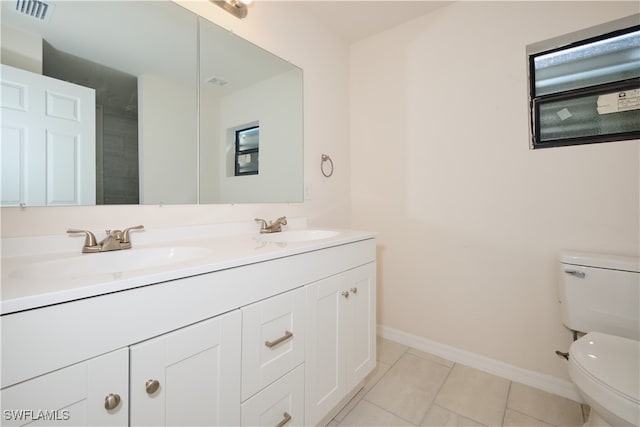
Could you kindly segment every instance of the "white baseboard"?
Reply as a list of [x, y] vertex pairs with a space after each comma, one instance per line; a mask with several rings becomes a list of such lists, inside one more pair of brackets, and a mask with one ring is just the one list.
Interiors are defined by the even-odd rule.
[[498, 360], [453, 347], [382, 325], [378, 325], [377, 332], [379, 336], [444, 358], [513, 381], [517, 382], [582, 403], [583, 401], [572, 382], [552, 376], [514, 366]]

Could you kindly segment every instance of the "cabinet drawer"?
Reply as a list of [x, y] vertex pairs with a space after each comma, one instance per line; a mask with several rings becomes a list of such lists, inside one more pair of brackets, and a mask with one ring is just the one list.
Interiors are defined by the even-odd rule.
[[304, 365], [300, 365], [292, 371], [263, 390], [242, 404], [241, 413], [241, 421], [243, 426], [300, 426], [304, 426]]
[[242, 308], [243, 319], [242, 334], [242, 401], [247, 399], [304, 361], [304, 312], [305, 296], [303, 287], [288, 292]]

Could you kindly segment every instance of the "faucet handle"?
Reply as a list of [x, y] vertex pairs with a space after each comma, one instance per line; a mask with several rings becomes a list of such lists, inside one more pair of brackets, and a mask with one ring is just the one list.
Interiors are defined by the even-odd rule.
[[113, 237], [117, 240], [121, 240], [123, 231], [119, 230], [112, 230], [106, 229], [108, 230], [105, 230], [106, 237]]
[[284, 216], [279, 218], [275, 221], [273, 222], [277, 223], [280, 223], [282, 225], [287, 225], [287, 220], [286, 216]]
[[72, 229], [68, 229], [66, 232], [69, 234], [85, 234], [85, 241], [84, 246], [87, 247], [93, 247], [97, 246], [97, 241], [95, 235], [90, 231], [86, 230]]
[[121, 243], [130, 243], [130, 236], [129, 234], [131, 230], [144, 230], [144, 226], [142, 225], [138, 225], [136, 226], [125, 228], [122, 232], [122, 233]]

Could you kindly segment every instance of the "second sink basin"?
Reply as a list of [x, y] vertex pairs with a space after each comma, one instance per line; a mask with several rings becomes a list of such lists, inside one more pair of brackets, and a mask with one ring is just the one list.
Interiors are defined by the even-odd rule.
[[327, 230], [301, 229], [299, 230], [289, 230], [275, 233], [261, 234], [257, 237], [258, 240], [266, 242], [274, 242], [281, 243], [310, 241], [329, 238], [333, 237], [339, 234], [337, 231]]
[[200, 247], [177, 246], [171, 247], [133, 249], [91, 254], [80, 254], [48, 261], [37, 262], [10, 273], [12, 277], [27, 279], [68, 279], [93, 275], [122, 273], [156, 267], [164, 266], [205, 257], [211, 253], [211, 249]]

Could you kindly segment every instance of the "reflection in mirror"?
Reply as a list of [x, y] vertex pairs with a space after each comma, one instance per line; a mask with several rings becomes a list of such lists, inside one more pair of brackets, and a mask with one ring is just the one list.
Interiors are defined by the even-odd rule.
[[3, 96], [2, 111], [3, 142], [2, 147], [3, 161], [12, 165], [3, 171], [2, 205], [51, 205], [169, 203], [196, 203], [197, 140], [196, 115], [197, 17], [171, 1], [51, 1], [45, 19], [39, 19], [12, 1], [2, 1], [2, 38], [3, 88], [12, 87], [17, 104]]
[[[2, 173], [1, 206], [39, 206], [104, 204], [182, 204], [205, 203], [302, 201], [302, 71], [290, 64], [205, 20], [199, 23], [196, 15], [171, 1], [50, 1], [45, 19], [38, 19], [16, 10], [16, 1], [1, 1], [2, 92]], [[259, 125], [259, 154], [235, 158], [234, 130]], [[255, 164], [259, 174], [235, 176], [234, 169], [237, 160]], [[199, 35], [202, 50], [197, 49]], [[198, 59], [203, 67], [197, 70]], [[201, 127], [198, 134], [198, 113]]]
[[303, 197], [303, 124], [302, 70], [264, 50], [205, 20], [200, 20], [200, 203], [285, 202], [301, 202]]

